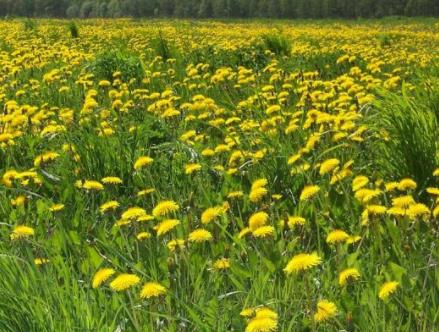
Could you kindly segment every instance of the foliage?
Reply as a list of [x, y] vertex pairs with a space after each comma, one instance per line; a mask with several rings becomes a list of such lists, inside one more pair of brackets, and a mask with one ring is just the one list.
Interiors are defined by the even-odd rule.
[[267, 34], [262, 36], [262, 40], [264, 45], [264, 49], [265, 49], [269, 50], [277, 55], [281, 55], [280, 56], [284, 55], [289, 56], [291, 53], [291, 41], [286, 37], [281, 34]]
[[[34, 19], [39, 33], [25, 32], [22, 18], [0, 22], [0, 331], [411, 331], [439, 331], [439, 249], [437, 245], [439, 210], [438, 124], [439, 114], [439, 21], [432, 19], [412, 20], [394, 17], [386, 20], [341, 21], [253, 21], [107, 19], [75, 20], [76, 39], [64, 20]], [[150, 2], [139, 2], [132, 8], [119, 0], [70, 7], [69, 16], [119, 16], [128, 11], [164, 15], [172, 14], [172, 1], [145, 8]], [[237, 10], [238, 1], [203, 2], [197, 16], [229, 16]], [[47, 14], [63, 10], [62, 1], [46, 1]], [[181, 15], [190, 16], [197, 6], [182, 7], [177, 3]], [[277, 12], [269, 3], [259, 1], [264, 13]], [[306, 13], [311, 0], [296, 9]]]
[[136, 56], [125, 51], [119, 50], [106, 50], [96, 55], [93, 61], [88, 66], [91, 72], [98, 78], [112, 81], [114, 78], [113, 74], [116, 72], [120, 72], [124, 80], [128, 80], [134, 78], [139, 81], [143, 78], [144, 72], [140, 59]]
[[23, 29], [26, 31], [36, 31], [37, 29], [37, 22], [35, 20], [31, 19], [24, 19], [23, 22]]
[[159, 35], [155, 38], [151, 40], [151, 46], [156, 53], [156, 54], [160, 56], [165, 60], [176, 57], [176, 50], [171, 46], [169, 41], [164, 38], [161, 32], [159, 32]]
[[9, 16], [74, 17], [124, 17], [128, 16], [137, 17], [159, 17], [226, 18], [238, 18], [259, 17], [282, 18], [361, 18], [370, 17], [374, 18], [387, 16], [394, 21], [402, 20], [402, 16], [439, 16], [439, 3], [435, 0], [401, 0], [397, 1], [379, 0], [360, 0], [356, 1], [344, 0], [211, 0], [196, 1], [192, 0], [56, 0], [0, 0], [0, 16]]
[[439, 147], [436, 138], [439, 134], [439, 112], [437, 86], [427, 88], [423, 87], [414, 91], [405, 91], [404, 95], [383, 92], [381, 97], [376, 106], [376, 110], [369, 117], [370, 124], [375, 130], [380, 142], [375, 142], [371, 146], [381, 173], [386, 178], [393, 177], [398, 178], [411, 177], [424, 188], [434, 185], [433, 173], [439, 161], [438, 156]]
[[69, 31], [72, 38], [78, 38], [79, 36], [79, 30], [75, 22], [71, 21], [68, 26]]

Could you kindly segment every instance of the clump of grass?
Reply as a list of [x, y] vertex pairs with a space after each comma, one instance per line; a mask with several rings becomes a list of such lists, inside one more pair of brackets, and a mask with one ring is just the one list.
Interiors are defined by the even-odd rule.
[[437, 153], [439, 146], [437, 139], [439, 132], [439, 97], [436, 89], [424, 90], [419, 89], [413, 93], [400, 95], [388, 92], [381, 92], [381, 98], [376, 104], [376, 112], [369, 117], [371, 126], [380, 140], [373, 145], [374, 157], [383, 177], [390, 178], [396, 178], [411, 177], [417, 182], [419, 187], [428, 186], [432, 180], [432, 174], [438, 163]]
[[214, 71], [219, 68], [229, 66], [235, 67], [242, 66], [258, 70], [265, 67], [268, 63], [269, 57], [264, 54], [264, 49], [259, 45], [253, 44], [248, 46], [243, 46], [235, 50], [228, 50], [217, 48], [211, 45], [192, 51], [186, 58], [195, 63], [208, 63], [211, 69]]
[[157, 55], [162, 56], [163, 60], [167, 60], [171, 58], [176, 58], [177, 54], [176, 55], [176, 50], [172, 47], [170, 42], [164, 37], [163, 36], [161, 31], [157, 37], [152, 39], [150, 43], [151, 44], [151, 48], [155, 51]]
[[90, 71], [98, 78], [101, 79], [113, 80], [113, 74], [116, 72], [120, 72], [123, 80], [127, 81], [133, 78], [139, 81], [144, 77], [144, 70], [140, 58], [133, 54], [126, 52], [110, 50], [106, 50], [98, 54], [89, 66]]
[[68, 29], [72, 38], [78, 38], [79, 36], [79, 29], [75, 22], [71, 21], [68, 25]]
[[392, 33], [378, 33], [377, 36], [378, 45], [381, 47], [388, 47], [392, 46], [392, 44], [396, 43], [400, 40], [401, 36], [400, 34]]
[[28, 18], [28, 19], [23, 20], [23, 28], [25, 31], [29, 31], [32, 32], [37, 31], [38, 26], [36, 21]]
[[392, 41], [391, 36], [387, 34], [380, 34], [377, 36], [378, 44], [382, 47], [387, 47], [391, 45]]
[[292, 44], [290, 40], [285, 36], [279, 33], [280, 34], [266, 34], [261, 37], [262, 39], [263, 45], [264, 47], [277, 55], [286, 55], [286, 56], [291, 54], [291, 50]]

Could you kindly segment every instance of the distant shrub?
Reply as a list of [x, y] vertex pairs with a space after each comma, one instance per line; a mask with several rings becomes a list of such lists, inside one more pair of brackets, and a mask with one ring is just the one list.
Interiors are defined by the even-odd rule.
[[287, 37], [279, 33], [280, 34], [266, 34], [262, 36], [262, 40], [264, 47], [277, 55], [287, 55], [287, 56], [291, 54], [292, 43], [291, 42]]
[[75, 22], [74, 23], [73, 21], [69, 23], [68, 27], [70, 34], [72, 38], [78, 38], [79, 36], [79, 29]]
[[135, 55], [121, 51], [107, 50], [97, 55], [92, 63], [89, 64], [88, 68], [97, 78], [102, 79], [113, 80], [113, 73], [120, 71], [122, 80], [127, 81], [133, 78], [137, 79], [138, 81], [142, 80], [144, 73], [142, 63], [139, 57]]
[[269, 60], [269, 58], [264, 53], [264, 48], [260, 45], [252, 44], [252, 45], [240, 47], [234, 50], [229, 50], [211, 45], [194, 49], [183, 58], [188, 61], [187, 63], [208, 63], [210, 70], [214, 71], [219, 68], [228, 66], [235, 67], [241, 66], [257, 70], [266, 66]]
[[387, 47], [391, 45], [392, 43], [392, 37], [388, 34], [378, 34], [377, 36], [378, 44], [382, 47]]
[[25, 31], [36, 31], [37, 29], [37, 22], [34, 20], [30, 19], [26, 19], [24, 20], [23, 21], [23, 27]]
[[171, 58], [176, 58], [177, 56], [177, 52], [175, 48], [170, 45], [172, 45], [160, 32], [157, 37], [152, 39], [150, 43], [151, 48], [155, 51], [157, 55], [162, 56], [163, 60], [167, 60]]

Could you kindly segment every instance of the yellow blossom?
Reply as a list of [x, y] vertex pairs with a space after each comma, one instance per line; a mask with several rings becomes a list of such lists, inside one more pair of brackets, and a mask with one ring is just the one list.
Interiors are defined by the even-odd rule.
[[142, 168], [151, 164], [152, 164], [153, 160], [151, 157], [145, 156], [141, 156], [136, 160], [134, 164], [134, 168], [136, 171], [141, 169]]
[[16, 240], [29, 237], [34, 235], [35, 233], [33, 228], [27, 226], [21, 225], [19, 225], [14, 228], [10, 236], [11, 240]]
[[190, 233], [188, 238], [190, 242], [194, 242], [199, 243], [207, 241], [210, 241], [212, 238], [212, 234], [208, 231], [204, 229], [197, 229]]
[[310, 185], [304, 187], [300, 195], [300, 199], [301, 201], [305, 201], [308, 200], [314, 196], [320, 191], [320, 187], [316, 185]]
[[144, 284], [140, 293], [140, 297], [143, 299], [144, 298], [150, 299], [148, 298], [158, 297], [165, 294], [166, 292], [166, 288], [160, 284], [156, 282], [148, 282]]
[[383, 284], [380, 288], [379, 293], [378, 295], [381, 300], [385, 300], [392, 294], [396, 291], [399, 286], [399, 282], [394, 281], [390, 281]]
[[305, 253], [303, 253], [295, 256], [289, 261], [287, 265], [284, 269], [285, 273], [289, 274], [302, 271], [307, 270], [320, 264], [321, 264], [322, 260], [320, 256], [316, 253], [309, 254]]
[[171, 200], [166, 200], [158, 203], [154, 208], [152, 212], [153, 216], [156, 217], [167, 215], [173, 212], [175, 212], [179, 209], [179, 205], [175, 202]]
[[336, 316], [337, 312], [337, 308], [335, 304], [332, 302], [326, 300], [322, 300], [318, 302], [317, 307], [317, 311], [314, 316], [315, 321], [320, 322], [326, 321]]
[[137, 275], [124, 273], [117, 276], [110, 284], [110, 288], [116, 291], [122, 291], [127, 289], [139, 283], [140, 279]]
[[92, 286], [93, 288], [97, 288], [98, 287], [115, 273], [115, 270], [111, 268], [101, 268], [103, 269], [98, 270], [95, 274], [92, 281]]

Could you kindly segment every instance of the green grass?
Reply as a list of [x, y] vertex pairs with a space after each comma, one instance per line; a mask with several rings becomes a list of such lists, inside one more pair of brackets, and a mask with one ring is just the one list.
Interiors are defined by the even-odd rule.
[[[425, 188], [439, 186], [433, 172], [438, 166], [439, 97], [434, 65], [423, 67], [400, 57], [401, 49], [411, 54], [419, 48], [421, 56], [430, 45], [438, 45], [437, 28], [422, 21], [412, 21], [404, 41], [378, 33], [376, 27], [398, 29], [406, 20], [370, 21], [227, 22], [219, 26], [236, 47], [222, 44], [221, 34], [214, 43], [206, 32], [220, 22], [155, 21], [78, 21], [67, 26], [56, 21], [13, 21], [20, 33], [0, 41], [0, 46], [8, 61], [15, 61], [12, 52], [22, 44], [45, 46], [49, 55], [38, 53], [45, 61], [33, 66], [21, 58], [17, 74], [4, 69], [1, 108], [6, 109], [6, 100], [16, 100], [19, 105], [33, 105], [43, 115], [38, 123], [32, 114], [24, 121], [14, 145], [0, 148], [0, 175], [13, 168], [20, 172], [35, 169], [43, 184], [22, 184], [17, 180], [13, 186], [0, 185], [0, 331], [244, 331], [248, 323], [239, 313], [249, 306], [266, 306], [278, 313], [278, 331], [436, 331], [439, 327], [439, 284], [437, 236], [437, 218], [381, 216], [370, 218], [368, 227], [360, 224], [366, 205], [355, 199], [351, 181], [360, 174], [370, 177], [368, 188], [380, 187], [381, 195], [370, 203], [389, 206], [396, 196], [409, 194], [432, 210], [436, 204]], [[138, 205], [150, 212], [159, 201], [167, 199], [176, 201], [181, 209], [168, 217], [179, 219], [182, 223], [166, 236], [156, 237], [156, 220], [115, 227], [123, 210]], [[92, 277], [102, 267], [112, 267], [119, 273], [133, 273], [141, 277], [141, 284], [122, 292], [114, 292], [107, 283], [93, 290]], [[349, 76], [367, 93], [373, 94], [377, 99], [360, 107], [356, 95], [344, 107], [313, 100], [312, 92], [321, 89], [338, 97], [350, 89]], [[275, 233], [267, 238], [238, 237], [253, 213], [263, 210], [268, 213]], [[315, 252], [323, 258], [322, 265], [289, 277], [283, 270], [294, 254]], [[395, 88], [371, 87], [350, 72], [354, 66], [384, 82], [395, 68], [401, 67], [401, 81]], [[170, 239], [186, 239], [191, 230], [202, 227], [211, 231], [214, 241], [198, 244], [186, 242], [186, 248], [172, 252], [165, 246]], [[341, 167], [352, 160], [351, 175], [331, 185], [331, 174], [319, 175], [319, 165], [330, 157], [339, 159]], [[182, 113], [174, 118], [164, 118], [148, 109], [164, 96], [154, 100], [150, 95], [170, 90], [175, 98], [163, 109], [176, 108]], [[118, 176], [124, 184], [107, 186], [102, 192], [89, 192], [75, 187], [75, 180], [99, 180], [107, 176]], [[338, 307], [337, 317], [319, 325], [312, 319], [320, 299], [332, 300]], [[417, 190], [386, 192], [375, 181], [398, 181], [407, 176], [417, 181]], [[167, 288], [167, 295], [154, 299], [139, 299], [140, 286], [147, 281], [158, 281]], [[200, 94], [213, 100], [209, 107], [193, 112], [196, 118], [186, 122], [184, 105]], [[207, 226], [200, 222], [203, 210], [229, 201], [230, 209]], [[361, 237], [357, 243], [328, 244], [325, 237], [336, 228]], [[266, 177], [268, 194], [259, 204], [248, 199], [253, 181]], [[344, 287], [338, 286], [338, 272], [353, 266], [361, 272], [361, 279]], [[378, 299], [379, 286], [392, 279], [400, 283], [400, 288], [386, 302]], [[276, 122], [270, 122], [265, 110], [278, 101], [280, 91], [289, 91]], [[23, 224], [34, 228], [35, 236], [17, 241], [9, 239], [13, 227]], [[388, 60], [381, 72], [369, 73], [370, 54], [361, 54], [355, 46]], [[293, 167], [287, 160], [302, 149], [315, 132], [322, 137]], [[210, 158], [203, 156], [202, 150], [233, 141], [231, 151]], [[320, 185], [321, 191], [310, 201], [299, 201], [301, 189], [308, 184]], [[308, 123], [307, 113], [318, 110], [335, 117], [330, 123]], [[48, 151], [60, 152], [60, 158], [34, 168], [34, 158]], [[279, 222], [298, 214], [307, 219], [305, 226], [292, 229]], [[134, 160], [143, 155], [153, 157], [153, 164], [135, 173]], [[102, 214], [98, 207], [111, 199], [121, 203], [117, 212]], [[231, 258], [230, 270], [213, 271], [213, 261], [223, 257]], [[65, 130], [45, 136], [40, 131], [49, 125], [63, 125]], [[191, 129], [206, 138], [183, 142], [181, 136]], [[217, 83], [211, 78], [226, 67], [234, 74]], [[92, 89], [97, 106], [88, 111], [83, 106]], [[201, 163], [201, 171], [185, 175], [185, 164]], [[338, 40], [321, 32], [336, 31], [342, 26], [353, 35], [341, 33]], [[309, 171], [291, 174], [292, 168], [303, 161], [309, 164]], [[242, 200], [227, 200], [227, 194], [240, 189], [246, 194]], [[338, 57], [356, 52], [356, 61], [337, 64]], [[293, 114], [298, 111], [296, 131], [285, 133]], [[60, 69], [60, 78], [51, 82], [43, 76], [54, 69]], [[351, 105], [358, 108], [351, 119], [354, 128], [340, 129], [347, 123]], [[24, 194], [28, 201], [22, 206], [13, 206], [10, 200]], [[235, 176], [218, 170], [216, 165], [238, 168]], [[230, 155], [242, 151], [243, 160], [230, 166]], [[140, 242], [135, 236], [145, 230], [153, 237]], [[63, 203], [66, 207], [57, 213], [49, 210], [54, 203]], [[156, 191], [141, 198], [135, 194], [148, 187]], [[49, 258], [49, 263], [36, 267], [34, 258]], [[215, 126], [210, 120], [241, 118]], [[100, 135], [105, 125], [115, 130], [111, 136]], [[245, 24], [251, 24], [246, 32], [252, 39], [238, 35]], [[410, 39], [418, 29], [426, 34], [418, 40]], [[347, 137], [335, 142], [334, 133], [346, 132]], [[99, 80], [110, 80], [112, 87], [99, 87]], [[309, 34], [294, 34], [311, 26], [314, 32]], [[79, 55], [67, 61], [66, 49]], [[272, 32], [273, 25], [283, 27], [282, 34]], [[190, 69], [199, 64], [197, 75], [189, 76]], [[271, 84], [276, 98], [263, 90]], [[65, 143], [75, 146], [74, 151], [62, 150]], [[258, 152], [266, 153], [260, 160], [249, 155]], [[361, 136], [355, 131], [363, 125], [368, 126]], [[373, 32], [360, 36], [357, 27]], [[38, 80], [38, 89], [31, 89], [31, 80]], [[273, 194], [283, 195], [279, 201], [269, 197]], [[120, 83], [112, 74], [121, 71]], [[0, 133], [8, 128], [0, 121]], [[117, 98], [123, 106], [113, 107]], [[250, 126], [256, 122], [265, 130]], [[68, 93], [59, 92], [66, 85]], [[259, 26], [257, 37], [252, 33]], [[64, 116], [71, 109], [72, 117]]]

